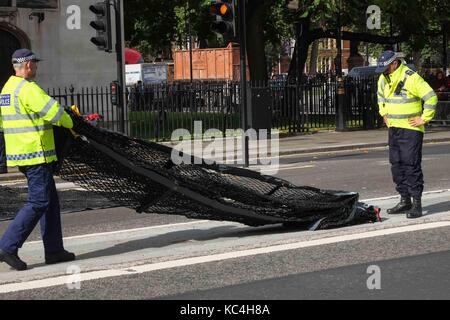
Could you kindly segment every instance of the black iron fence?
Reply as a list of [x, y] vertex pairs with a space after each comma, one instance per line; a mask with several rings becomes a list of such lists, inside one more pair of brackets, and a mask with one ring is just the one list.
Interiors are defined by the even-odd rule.
[[[126, 103], [124, 113], [125, 131], [129, 136], [154, 140], [170, 140], [173, 132], [177, 129], [185, 129], [186, 135], [195, 133], [195, 122], [201, 121], [201, 130], [217, 129], [225, 134], [227, 130], [235, 130], [241, 128], [241, 86], [239, 82], [223, 82], [184, 82], [128, 87], [126, 94]], [[336, 81], [332, 79], [318, 79], [297, 84], [289, 84], [284, 81], [252, 82], [248, 84], [250, 92], [261, 88], [270, 89], [270, 101], [263, 101], [263, 105], [253, 105], [256, 109], [271, 105], [270, 114], [272, 127], [284, 132], [303, 132], [318, 128], [335, 128], [336, 116]], [[376, 78], [346, 80], [346, 96], [344, 110], [346, 125], [349, 129], [367, 129], [381, 126], [382, 122], [377, 112], [376, 95]], [[96, 87], [76, 90], [66, 88], [49, 90], [49, 93], [63, 105], [77, 105], [83, 114], [97, 113], [103, 117], [99, 125], [108, 129], [118, 131], [120, 127], [120, 108], [111, 104], [111, 93], [109, 87]]]

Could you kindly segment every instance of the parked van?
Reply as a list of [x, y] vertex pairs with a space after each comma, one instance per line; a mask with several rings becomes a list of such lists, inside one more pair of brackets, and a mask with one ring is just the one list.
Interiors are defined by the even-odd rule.
[[[363, 67], [355, 67], [349, 72], [348, 77], [354, 78], [371, 77], [376, 76], [375, 69], [376, 71], [377, 66], [367, 66]], [[417, 68], [412, 64], [407, 64], [408, 67], [414, 71], [417, 71]]]

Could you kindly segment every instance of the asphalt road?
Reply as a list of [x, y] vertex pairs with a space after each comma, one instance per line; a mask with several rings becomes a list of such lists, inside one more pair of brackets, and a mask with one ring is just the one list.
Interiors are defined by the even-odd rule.
[[[0, 294], [0, 299], [190, 299], [198, 300], [217, 299], [253, 299], [257, 300], [274, 299], [449, 299], [450, 226], [443, 226], [420, 230], [412, 230], [342, 241], [314, 246], [193, 264], [161, 268], [150, 271], [96, 279], [82, 282], [81, 290], [70, 290], [64, 285]], [[153, 252], [155, 256], [151, 263], [193, 255], [197, 250], [206, 256], [219, 252], [251, 248], [256, 246], [267, 247], [288, 241], [309, 241], [311, 237], [328, 238], [331, 234], [318, 232], [313, 234], [288, 231], [279, 226], [260, 229], [239, 229], [226, 225], [200, 230], [200, 226], [193, 226], [191, 231], [166, 232], [164, 226], [180, 223], [197, 223], [184, 217], [165, 215], [139, 215], [125, 208], [108, 209], [63, 215], [64, 237], [85, 236], [77, 245], [89, 252], [80, 256], [94, 266], [97, 259], [110, 260], [117, 264], [124, 258], [138, 260]], [[277, 176], [298, 184], [330, 189], [361, 192], [361, 199], [395, 196], [395, 191], [391, 181], [387, 149], [378, 149], [285, 157], [281, 158], [281, 170]], [[424, 159], [423, 164], [427, 191], [450, 189], [450, 144], [424, 145]], [[153, 226], [162, 226], [161, 235], [144, 236], [140, 239], [122, 243], [111, 236], [104, 235], [104, 249], [88, 249], [92, 244], [89, 239], [99, 237], [93, 234], [123, 230], [123, 238], [127, 237], [127, 230]], [[431, 216], [415, 223], [450, 220], [449, 192], [435, 195], [427, 209]], [[368, 275], [367, 268], [374, 265], [381, 269], [381, 290], [368, 290], [367, 285]], [[408, 222], [397, 216], [387, 226], [394, 229]], [[357, 232], [368, 232], [363, 228], [351, 228], [339, 231], [339, 236]], [[28, 252], [35, 256], [42, 249], [32, 244]], [[35, 230], [28, 241], [39, 240], [39, 231]], [[45, 266], [35, 265], [35, 272], [45, 272]], [[0, 225], [0, 234], [4, 231], [8, 223], [3, 221]], [[20, 274], [14, 273], [10, 277], [21, 281]], [[134, 256], [121, 256], [131, 251], [135, 251]], [[383, 202], [389, 206], [395, 199]]]
[[[157, 299], [184, 300], [265, 300], [332, 299], [450, 299], [450, 227], [398, 234], [279, 252], [160, 270], [138, 274], [83, 282], [79, 290], [69, 290], [66, 285], [4, 294], [0, 294], [0, 299]], [[379, 280], [370, 281], [370, 277], [375, 274], [369, 268], [374, 266], [379, 268]], [[369, 289], [367, 282], [379, 288]]]
[[[378, 148], [365, 150], [324, 153], [313, 155], [291, 156], [281, 158], [281, 170], [277, 176], [290, 181], [298, 185], [307, 185], [319, 188], [328, 189], [354, 191], [360, 193], [361, 199], [382, 197], [395, 194], [395, 189], [392, 181], [389, 161], [388, 148]], [[426, 144], [423, 149], [423, 167], [425, 182], [425, 191], [445, 189], [450, 187], [450, 144], [446, 143]], [[288, 169], [291, 165], [294, 169]]]

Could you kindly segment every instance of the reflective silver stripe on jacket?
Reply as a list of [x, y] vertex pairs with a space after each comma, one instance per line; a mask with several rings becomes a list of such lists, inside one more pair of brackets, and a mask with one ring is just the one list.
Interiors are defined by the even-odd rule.
[[20, 91], [24, 85], [25, 85], [27, 81], [26, 80], [22, 80], [17, 87], [14, 93], [14, 105], [16, 113], [18, 114], [22, 113], [20, 112], [19, 97]]
[[41, 118], [39, 115], [35, 114], [18, 114], [14, 115], [4, 115], [3, 117], [3, 121], [9, 121], [26, 120], [37, 120]]
[[434, 91], [430, 91], [430, 92], [423, 96], [422, 99], [424, 101], [426, 101], [434, 96], [436, 96], [436, 93]]
[[403, 104], [415, 102], [420, 101], [420, 98], [414, 97], [416, 98], [400, 99], [386, 99], [387, 104], [388, 103], [395, 104]]
[[381, 88], [382, 94], [384, 97], [384, 92], [386, 84], [384, 80], [385, 79], [381, 79]]
[[386, 100], [382, 94], [378, 93], [378, 103], [382, 103], [386, 102]]
[[51, 108], [57, 101], [52, 98], [49, 101], [40, 112], [37, 113], [42, 117], [45, 117]]
[[58, 122], [62, 116], [64, 111], [64, 108], [63, 107], [59, 107], [59, 109], [56, 115], [52, 118], [51, 122], [54, 123]]
[[390, 119], [404, 119], [411, 118], [415, 117], [420, 116], [423, 114], [421, 113], [416, 113], [412, 114], [405, 114], [397, 115], [389, 114], [386, 116]]
[[24, 127], [12, 128], [4, 128], [4, 133], [7, 134], [17, 134], [24, 133], [37, 132], [42, 131], [49, 130], [53, 129], [53, 126], [49, 124], [45, 124], [47, 125], [37, 126]]
[[423, 108], [426, 109], [432, 110], [436, 110], [436, 105], [426, 104], [424, 104]]

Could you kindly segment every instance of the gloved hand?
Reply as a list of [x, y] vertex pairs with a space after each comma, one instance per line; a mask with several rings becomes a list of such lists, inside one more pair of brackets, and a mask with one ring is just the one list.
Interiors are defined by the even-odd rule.
[[[76, 115], [80, 117], [81, 117], [81, 114], [78, 107], [76, 105], [72, 105], [70, 108], [71, 111]], [[73, 129], [69, 129], [72, 134], [75, 138], [79, 137], [79, 136]]]
[[76, 105], [72, 105], [70, 108], [72, 112], [76, 115], [81, 117], [81, 114], [78, 107]]

